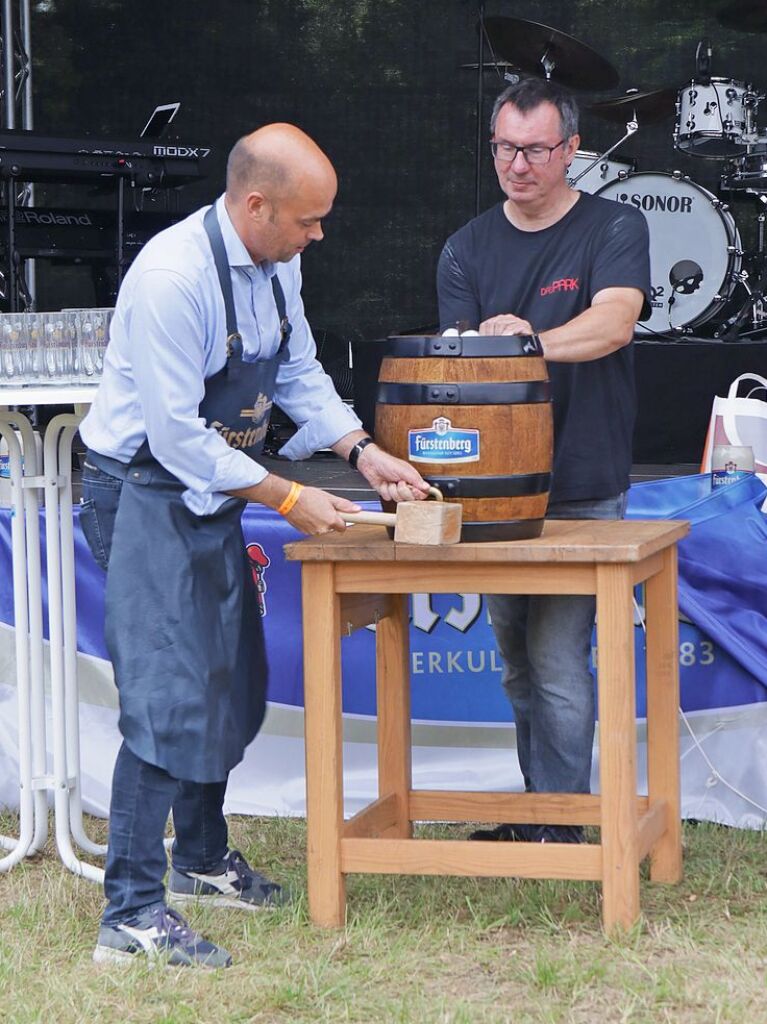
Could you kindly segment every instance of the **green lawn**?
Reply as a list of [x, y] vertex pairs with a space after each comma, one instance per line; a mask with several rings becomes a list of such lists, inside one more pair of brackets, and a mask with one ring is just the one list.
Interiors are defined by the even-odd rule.
[[[756, 1024], [767, 1021], [767, 840], [764, 835], [702, 825], [685, 827], [685, 880], [677, 887], [642, 884], [643, 925], [621, 941], [606, 941], [599, 927], [599, 888], [591, 883], [444, 878], [351, 877], [347, 928], [324, 932], [309, 924], [305, 894], [305, 824], [293, 819], [232, 818], [232, 838], [252, 863], [293, 888], [295, 899], [289, 907], [258, 914], [211, 909], [191, 913], [193, 925], [230, 950], [236, 962], [231, 969], [211, 972], [130, 965], [126, 968], [95, 968], [90, 958], [103, 901], [99, 888], [68, 873], [51, 850], [0, 877], [0, 1021], [4, 1024], [112, 1024], [198, 1024], [261, 1022], [407, 1022], [411, 1024], [472, 1024], [476, 1022], [627, 1024], [742, 1022]], [[424, 829], [424, 834], [464, 835], [466, 828]], [[0, 817], [0, 832], [15, 831], [14, 816]], [[104, 822], [88, 822], [92, 835], [103, 839]]]

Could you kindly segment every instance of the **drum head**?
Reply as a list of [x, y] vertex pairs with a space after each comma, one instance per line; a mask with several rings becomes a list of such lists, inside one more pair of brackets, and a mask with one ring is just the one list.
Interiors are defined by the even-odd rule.
[[703, 188], [686, 179], [663, 173], [644, 172], [631, 175], [625, 180], [610, 183], [598, 191], [599, 196], [633, 206], [644, 214], [649, 227], [652, 315], [637, 327], [637, 333], [665, 333], [674, 328], [695, 326], [711, 318], [725, 303], [735, 284], [734, 274], [740, 269], [740, 257], [728, 249], [740, 249], [740, 241], [732, 215], [720, 208], [714, 196]]

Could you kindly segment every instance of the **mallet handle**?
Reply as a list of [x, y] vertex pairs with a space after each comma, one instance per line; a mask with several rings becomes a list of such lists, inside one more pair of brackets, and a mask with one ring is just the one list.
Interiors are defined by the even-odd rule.
[[396, 515], [392, 513], [369, 511], [364, 511], [357, 513], [353, 513], [341, 512], [340, 514], [346, 523], [355, 523], [375, 525], [381, 525], [391, 527], [395, 526], [396, 520]]

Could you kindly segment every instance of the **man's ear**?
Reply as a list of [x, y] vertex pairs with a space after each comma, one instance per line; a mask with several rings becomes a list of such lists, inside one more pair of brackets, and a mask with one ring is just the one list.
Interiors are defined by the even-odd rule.
[[256, 220], [262, 220], [268, 217], [270, 213], [270, 205], [264, 194], [259, 191], [253, 191], [248, 194], [246, 198], [246, 208], [249, 218]]
[[574, 134], [568, 141], [566, 147], [566, 158], [565, 156], [568, 168], [572, 160], [580, 145], [580, 134]]

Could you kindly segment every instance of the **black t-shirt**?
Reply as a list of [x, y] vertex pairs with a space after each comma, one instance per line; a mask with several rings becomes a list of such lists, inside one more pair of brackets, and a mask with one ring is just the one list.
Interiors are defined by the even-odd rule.
[[[449, 238], [440, 257], [437, 278], [441, 329], [463, 321], [473, 328], [494, 315], [515, 314], [529, 321], [537, 333], [563, 325], [588, 308], [597, 292], [610, 287], [637, 287], [650, 299], [649, 238], [646, 220], [638, 210], [582, 192], [579, 200], [556, 224], [537, 232], [520, 231], [507, 220], [501, 203], [474, 219]], [[553, 391], [554, 431], [554, 462], [551, 501], [564, 501], [607, 498], [629, 487], [633, 430], [636, 411], [632, 344], [609, 355], [587, 362], [547, 363]]]

